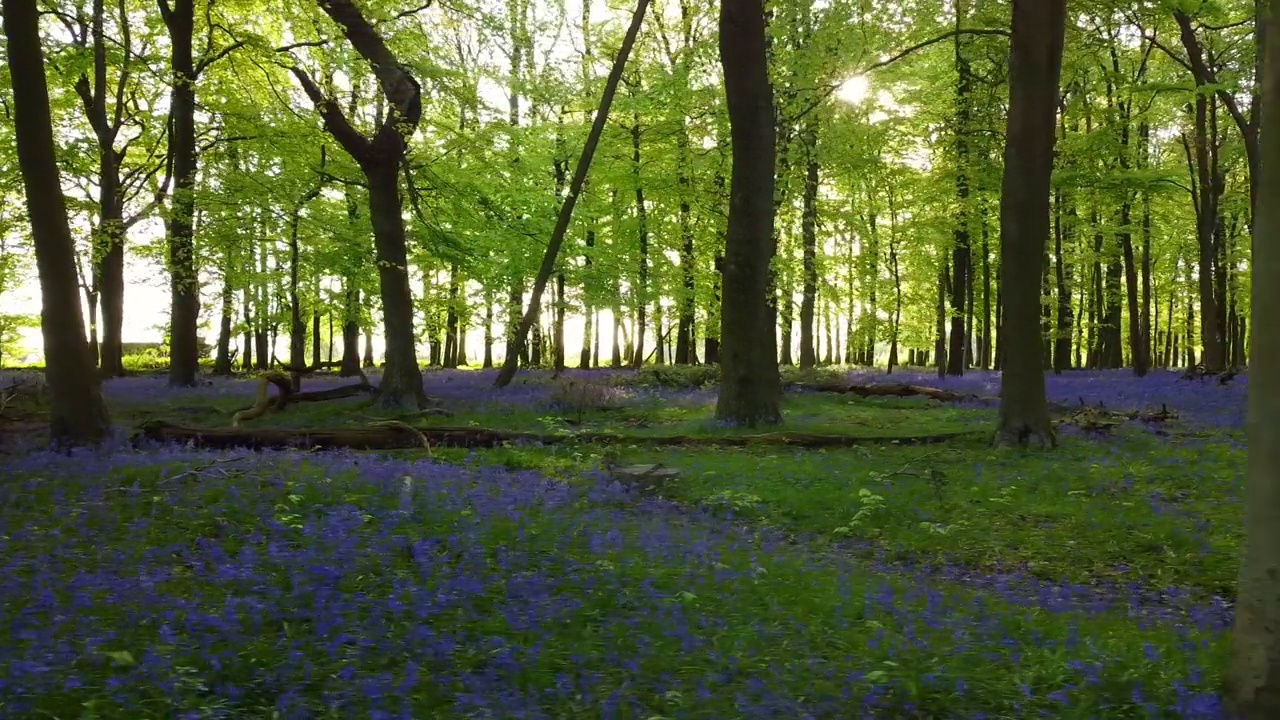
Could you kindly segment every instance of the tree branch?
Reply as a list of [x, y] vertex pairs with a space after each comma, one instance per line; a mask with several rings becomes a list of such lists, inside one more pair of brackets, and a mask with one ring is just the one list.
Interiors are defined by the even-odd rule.
[[245, 41], [237, 41], [223, 48], [213, 55], [207, 55], [196, 64], [194, 71], [194, 75], [198, 77], [213, 64], [229, 55], [232, 52], [244, 46]]
[[353, 47], [371, 66], [384, 94], [399, 116], [397, 124], [407, 125], [406, 137], [416, 129], [422, 115], [420, 86], [408, 71], [398, 61], [374, 26], [369, 23], [351, 0], [318, 0], [323, 11], [344, 29], [344, 34]]
[[[1001, 28], [961, 28], [947, 32], [911, 46], [888, 58], [869, 65], [856, 75], [864, 74], [887, 67], [919, 51], [949, 39], [964, 35], [997, 36], [1008, 38], [1010, 34], [1009, 30]], [[816, 109], [842, 86], [843, 82], [828, 85], [822, 88], [813, 100], [792, 118], [793, 122], [801, 119]]]
[[313, 79], [301, 68], [294, 66], [288, 69], [296, 78], [322, 118], [326, 129], [358, 163], [372, 151], [371, 142], [353, 126], [338, 106], [335, 101], [325, 96]]
[[386, 22], [391, 22], [411, 16], [431, 8], [434, 4], [434, 0], [428, 0], [427, 2], [417, 7], [397, 13]]

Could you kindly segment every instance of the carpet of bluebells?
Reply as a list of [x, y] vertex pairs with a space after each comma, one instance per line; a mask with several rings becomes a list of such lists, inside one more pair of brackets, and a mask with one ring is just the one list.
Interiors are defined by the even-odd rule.
[[[451, 460], [348, 453], [215, 452], [120, 443], [104, 449], [63, 454], [31, 451], [0, 456], [0, 717], [267, 718], [1224, 718], [1217, 691], [1231, 615], [1229, 600], [1191, 588], [1199, 570], [1189, 564], [1172, 584], [1089, 582], [1011, 567], [993, 571], [971, 561], [901, 556], [854, 532], [835, 542], [798, 507], [759, 523], [746, 501], [731, 506], [672, 501], [629, 490], [588, 468], [571, 480], [492, 465], [483, 452]], [[1232, 460], [1244, 413], [1244, 376], [1227, 386], [1177, 380], [1174, 374], [1071, 373], [1048, 381], [1051, 400], [1131, 410], [1173, 405], [1191, 426], [1224, 435], [1204, 440], [1219, 451], [1213, 493], [1238, 497], [1241, 477], [1217, 472]], [[1095, 462], [1090, 477], [1113, 475], [1097, 501], [1129, 506], [1118, 518], [1143, 525], [1115, 551], [1140, 555], [1165, 522], [1190, 536], [1213, 534], [1180, 498], [1124, 483], [1123, 444], [1072, 437], [1060, 450], [1073, 461]], [[715, 451], [682, 458], [690, 465], [717, 461], [722, 476], [787, 465], [793, 494], [824, 492], [822, 482], [876, 458], [863, 453], [791, 451], [773, 458]], [[541, 376], [495, 391], [489, 373], [429, 372], [426, 389], [447, 406], [544, 408], [552, 403], [553, 386]], [[111, 380], [104, 389], [113, 406], [167, 406], [252, 397], [253, 383], [217, 380], [192, 390], [170, 390], [159, 378]], [[626, 402], [706, 407], [715, 390], [629, 385], [620, 390]], [[910, 374], [889, 379], [998, 395], [998, 375], [975, 373], [951, 381]], [[991, 519], [1032, 512], [1013, 494]], [[1151, 477], [1198, 471], [1169, 464], [1150, 470]], [[317, 377], [308, 390], [343, 383]], [[1014, 528], [997, 525], [989, 534], [1015, 536]], [[899, 454], [884, 477], [911, 458]]]

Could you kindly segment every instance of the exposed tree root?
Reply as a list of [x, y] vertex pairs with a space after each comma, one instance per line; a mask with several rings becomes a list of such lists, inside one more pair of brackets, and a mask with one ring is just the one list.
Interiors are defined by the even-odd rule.
[[994, 399], [936, 388], [897, 383], [893, 384], [846, 385], [838, 383], [827, 383], [815, 385], [796, 384], [796, 386], [823, 392], [827, 392], [856, 395], [860, 397], [907, 397], [920, 396], [942, 402], [951, 402]]
[[[361, 382], [320, 391], [293, 392], [293, 378], [279, 371], [268, 371], [260, 376], [256, 400], [253, 406], [236, 412], [232, 419], [232, 427], [238, 427], [242, 422], [258, 418], [270, 412], [283, 410], [289, 403], [319, 402], [353, 397], [365, 394], [374, 395], [378, 389], [370, 383], [364, 373], [360, 373]], [[269, 389], [273, 385], [279, 390], [275, 397], [270, 396]], [[315, 371], [311, 367], [307, 372]]]
[[[292, 384], [289, 377], [278, 371], [270, 371], [265, 373], [260, 377], [255, 405], [250, 408], [234, 413], [231, 424], [235, 428], [244, 421], [258, 418], [273, 410], [282, 410], [287, 404], [292, 393]], [[273, 399], [269, 393], [269, 388], [273, 385], [277, 387], [278, 393]]]
[[664, 446], [696, 445], [745, 447], [760, 445], [811, 448], [846, 447], [865, 444], [895, 444], [907, 445], [928, 444], [967, 439], [988, 433], [965, 432], [913, 437], [858, 437], [792, 432], [713, 437], [624, 435], [604, 433], [546, 434], [467, 427], [415, 427], [402, 423], [380, 423], [372, 426], [322, 430], [266, 428], [254, 429], [226, 428], [189, 428], [155, 419], [140, 426], [136, 438], [165, 442], [190, 443], [198, 447], [219, 448], [245, 447], [257, 449], [269, 448], [360, 449], [407, 449], [427, 447], [491, 448], [511, 443], [557, 444], [571, 442], [607, 444], [646, 444]]

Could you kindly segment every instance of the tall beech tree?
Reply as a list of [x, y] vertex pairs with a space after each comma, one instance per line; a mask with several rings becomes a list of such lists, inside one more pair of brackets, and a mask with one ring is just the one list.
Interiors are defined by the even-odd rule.
[[[1273, 201], [1259, 203], [1253, 225], [1252, 356], [1248, 393], [1248, 459], [1243, 566], [1238, 587], [1231, 663], [1228, 671], [1227, 696], [1235, 711], [1246, 720], [1266, 720], [1280, 716], [1280, 206]], [[1280, 196], [1280, 44], [1267, 43], [1261, 74], [1260, 170], [1257, 185], [1260, 198]], [[1266, 0], [1257, 4], [1258, 22], [1271, 39], [1280, 28], [1280, 0]]]
[[774, 183], [776, 138], [773, 93], [769, 75], [767, 27], [763, 0], [722, 0], [719, 19], [719, 50], [723, 71], [733, 159], [728, 224], [723, 262], [720, 350], [721, 382], [716, 411], [717, 419], [751, 427], [781, 422], [780, 400], [781, 388], [771, 304], [771, 262], [777, 250], [774, 229]]
[[41, 324], [44, 343], [46, 375], [50, 394], [50, 432], [54, 443], [95, 444], [104, 439], [110, 431], [110, 419], [100, 391], [100, 381], [87, 340], [77, 284], [73, 245], [55, 149], [43, 51], [40, 44], [39, 9], [31, 0], [4, 0], [0, 5], [7, 44], [6, 52], [13, 97], [13, 119], [19, 166], [23, 179], [41, 289]]
[[327, 132], [355, 159], [367, 181], [370, 214], [373, 230], [382, 305], [386, 363], [379, 388], [379, 404], [384, 407], [420, 407], [427, 403], [415, 349], [414, 312], [407, 256], [405, 227], [400, 186], [400, 171], [409, 138], [413, 135], [422, 116], [421, 85], [391, 51], [382, 37], [351, 0], [319, 0], [320, 8], [341, 27], [349, 43], [370, 66], [389, 107], [376, 133], [370, 138], [358, 131], [334, 99], [327, 97], [306, 71], [296, 66], [289, 68], [321, 115]]
[[1004, 303], [1004, 363], [996, 445], [1028, 445], [1050, 448], [1056, 444], [1048, 412], [1041, 345], [1040, 289], [1047, 237], [1050, 231], [1050, 198], [1059, 90], [1065, 31], [1066, 0], [1014, 0], [1012, 9], [1009, 106], [1006, 135], [1005, 164], [1000, 206], [1001, 232], [1001, 292]]
[[[89, 290], [90, 338], [103, 377], [123, 376], [122, 339], [125, 289], [124, 270], [126, 228], [142, 216], [126, 221], [124, 215], [125, 200], [139, 184], [122, 181], [122, 166], [129, 148], [129, 141], [121, 142], [121, 131], [132, 118], [127, 108], [129, 92], [136, 91], [133, 82], [133, 66], [136, 61], [128, 11], [124, 1], [117, 4], [115, 21], [119, 30], [119, 42], [122, 47], [117, 68], [109, 67], [105, 0], [93, 0], [91, 16], [79, 16], [80, 32], [74, 34], [82, 43], [90, 45], [93, 61], [92, 70], [84, 72], [75, 80], [75, 89], [98, 146], [98, 210], [91, 264], [91, 278]], [[96, 310], [100, 301], [102, 314], [101, 344], [97, 343]], [[113, 69], [116, 75], [114, 83], [108, 77]], [[139, 172], [131, 175], [135, 181], [143, 176]]]

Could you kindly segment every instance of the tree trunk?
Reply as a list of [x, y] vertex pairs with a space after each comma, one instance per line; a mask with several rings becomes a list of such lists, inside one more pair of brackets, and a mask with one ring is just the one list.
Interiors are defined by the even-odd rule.
[[1219, 342], [1221, 330], [1218, 324], [1218, 300], [1215, 294], [1213, 269], [1217, 253], [1215, 240], [1218, 215], [1219, 179], [1215, 159], [1217, 153], [1211, 153], [1208, 122], [1209, 101], [1201, 95], [1195, 102], [1195, 133], [1194, 146], [1199, 194], [1197, 209], [1198, 273], [1198, 286], [1200, 298], [1201, 338], [1205, 370], [1222, 370], [1225, 366], [1225, 358]]
[[[585, 320], [582, 346], [579, 361], [579, 368], [588, 369], [592, 367], [592, 349], [594, 344], [598, 342], [598, 325], [595, 321], [595, 313], [591, 297], [590, 289], [591, 283], [587, 277], [583, 281], [584, 316]], [[586, 248], [583, 269], [584, 275], [591, 276], [594, 251], [596, 242], [596, 231], [592, 229], [587, 231], [585, 241]]]
[[958, 0], [955, 5], [956, 27], [954, 45], [957, 76], [956, 93], [956, 190], [957, 212], [952, 259], [950, 310], [950, 333], [945, 374], [957, 376], [963, 375], [966, 357], [965, 301], [970, 281], [971, 252], [968, 209], [970, 192], [969, 183], [969, 139], [971, 72], [969, 63], [963, 52], [965, 37], [960, 31], [965, 15], [963, 3]]
[[681, 193], [679, 213], [679, 220], [681, 235], [680, 261], [681, 279], [681, 294], [679, 300], [679, 313], [674, 364], [691, 364], [696, 361], [694, 343], [696, 290], [694, 230], [691, 203], [692, 185], [689, 173], [689, 140], [685, 122], [682, 118], [679, 140], [680, 162], [677, 183]]
[[312, 365], [319, 366], [322, 362], [322, 341], [321, 337], [322, 317], [318, 307], [313, 308], [312, 317], [311, 339], [312, 343]]
[[714, 259], [714, 270], [712, 278], [712, 287], [704, 346], [703, 361], [708, 364], [720, 364], [720, 357], [719, 317], [718, 308], [722, 307], [722, 284], [724, 259], [722, 254], [717, 254]]
[[[495, 387], [503, 387], [509, 384], [518, 369], [518, 352], [523, 346], [531, 328], [539, 319], [541, 298], [555, 265], [558, 254], [572, 217], [572, 212], [587, 176], [591, 160], [598, 144], [627, 59], [633, 47], [651, 0], [639, 0], [626, 35], [616, 57], [605, 87], [600, 104], [568, 190], [534, 284], [530, 304], [514, 334], [514, 348], [509, 347], [504, 364], [495, 381]], [[613, 321], [618, 322], [619, 317], [616, 313]]]
[[981, 238], [983, 285], [982, 337], [981, 341], [980, 364], [983, 371], [991, 368], [993, 347], [991, 322], [992, 306], [992, 282], [990, 268], [989, 231], [985, 202], [982, 207]]
[[[242, 339], [241, 371], [247, 372], [253, 368], [254, 356], [254, 318], [252, 306], [250, 289], [246, 283], [246, 287], [242, 290], [242, 316], [245, 324]], [[252, 267], [252, 259], [250, 259], [250, 267]]]
[[[1227, 701], [1244, 720], [1261, 720], [1280, 716], [1280, 555], [1280, 415], [1280, 210], [1280, 205], [1265, 201], [1257, 207], [1252, 254], [1252, 349], [1248, 394], [1248, 457], [1244, 555], [1237, 596], [1231, 660], [1227, 678]], [[1280, 196], [1280, 48], [1269, 42], [1262, 72], [1262, 111], [1260, 174], [1257, 194], [1263, 198]], [[1260, 24], [1273, 39], [1280, 19], [1280, 0], [1258, 3]]]
[[51, 440], [60, 444], [96, 444], [106, 438], [110, 429], [110, 419], [100, 391], [100, 381], [87, 345], [79, 295], [73, 248], [54, 143], [49, 97], [39, 30], [39, 12], [36, 3], [25, 0], [3, 0], [0, 4], [7, 44], [6, 52], [13, 98], [12, 120], [27, 203], [41, 291], [41, 321], [50, 405], [49, 412]]
[[482, 364], [482, 369], [489, 369], [493, 367], [493, 354], [494, 334], [493, 330], [494, 318], [494, 299], [486, 288], [484, 299], [485, 303], [484, 330], [484, 350]]
[[719, 19], [719, 48], [724, 77], [733, 157], [729, 217], [724, 259], [723, 300], [721, 308], [721, 382], [715, 417], [722, 421], [750, 427], [781, 422], [780, 400], [781, 388], [772, 315], [769, 305], [771, 263], [776, 251], [773, 210], [776, 141], [772, 87], [770, 82], [764, 0], [722, 0]]
[[[83, 102], [85, 113], [97, 141], [99, 160], [98, 184], [99, 196], [99, 217], [94, 233], [95, 250], [92, 254], [92, 285], [90, 315], [91, 346], [95, 357], [99, 358], [101, 378], [120, 377], [125, 373], [122, 362], [122, 331], [124, 300], [124, 250], [125, 232], [121, 191], [120, 167], [125, 152], [116, 150], [115, 145], [127, 116], [119, 107], [127, 101], [124, 95], [132, 63], [131, 48], [125, 47], [125, 56], [116, 69], [119, 74], [113, 99], [117, 112], [111, 113], [108, 107], [108, 69], [107, 38], [104, 30], [105, 0], [94, 0], [91, 32], [93, 44], [93, 78], [82, 73], [75, 86]], [[97, 341], [97, 300], [101, 302], [103, 324], [101, 345]], [[130, 18], [123, 11], [116, 21], [125, 29]]]
[[426, 400], [416, 354], [413, 322], [414, 308], [408, 273], [402, 206], [399, 190], [398, 168], [396, 164], [387, 163], [380, 167], [371, 167], [367, 170], [370, 195], [370, 211], [377, 254], [381, 304], [383, 314], [385, 367], [379, 386], [379, 404], [383, 407], [425, 407]]
[[229, 276], [224, 274], [221, 298], [219, 332], [213, 373], [217, 375], [228, 376], [232, 374], [232, 361], [230, 353], [230, 348], [232, 332], [232, 320], [234, 312], [234, 291], [229, 281]]
[[816, 366], [817, 356], [815, 344], [815, 309], [818, 286], [817, 249], [817, 225], [818, 219], [817, 200], [820, 180], [819, 175], [820, 168], [817, 152], [818, 134], [816, 116], [811, 113], [806, 120], [802, 141], [804, 147], [806, 176], [803, 194], [802, 227], [803, 265], [802, 299], [800, 311], [800, 348], [799, 365], [803, 370]]
[[647, 306], [649, 263], [649, 239], [647, 217], [647, 210], [641, 176], [641, 145], [642, 133], [639, 113], [637, 112], [631, 127], [633, 174], [635, 185], [634, 192], [638, 226], [639, 262], [637, 286], [633, 293], [636, 312], [636, 326], [633, 353], [629, 362], [634, 369], [643, 365], [645, 354], [645, 340], [647, 320]]
[[[1066, 224], [1060, 224], [1055, 234], [1055, 259], [1058, 313], [1054, 346], [1053, 369], [1057, 374], [1071, 367], [1073, 311], [1071, 300], [1072, 273], [1065, 263], [1063, 249], [1064, 241], [1074, 238], [1077, 216], [1073, 206], [1067, 213]], [[1058, 208], [1065, 202], [1060, 192], [1055, 195]]]
[[361, 367], [360, 346], [360, 326], [359, 322], [360, 294], [359, 289], [354, 286], [354, 280], [349, 277], [346, 281], [347, 286], [344, 293], [344, 320], [342, 328], [342, 354], [339, 371], [341, 377], [359, 376]]
[[413, 302], [409, 279], [403, 213], [399, 189], [399, 171], [408, 140], [420, 121], [422, 109], [420, 85], [386, 45], [374, 26], [367, 21], [352, 0], [325, 0], [320, 8], [344, 29], [347, 40], [370, 66], [390, 107], [373, 138], [365, 137], [302, 69], [290, 68], [321, 115], [327, 130], [358, 163], [367, 180], [382, 305], [386, 365], [379, 388], [379, 404], [385, 408], [421, 407], [427, 402], [417, 361], [413, 323]]
[[948, 363], [947, 312], [947, 300], [950, 286], [948, 267], [950, 260], [950, 253], [945, 249], [937, 274], [937, 300], [935, 310], [935, 349], [937, 374], [940, 379], [945, 377]]
[[174, 386], [195, 386], [199, 362], [198, 331], [199, 313], [199, 288], [193, 236], [194, 199], [197, 165], [195, 126], [195, 91], [196, 73], [192, 54], [194, 23], [194, 0], [174, 0], [171, 10], [167, 0], [159, 0], [162, 17], [169, 31], [172, 80], [170, 103], [170, 150], [173, 169], [173, 193], [168, 215], [168, 256], [171, 296], [169, 385]]
[[1056, 133], [1055, 124], [1065, 29], [1066, 0], [1013, 0], [1010, 67], [1010, 94], [1001, 203], [1001, 246], [1002, 294], [1006, 304], [1004, 363], [996, 445], [1055, 446], [1055, 439], [1049, 416], [1038, 330], [1039, 320], [1038, 287], [1050, 222], [1050, 189]]
[[565, 329], [566, 303], [565, 296], [566, 285], [564, 273], [556, 273], [556, 286], [553, 328], [554, 339], [553, 362], [554, 370], [558, 373], [564, 371], [566, 358]]

